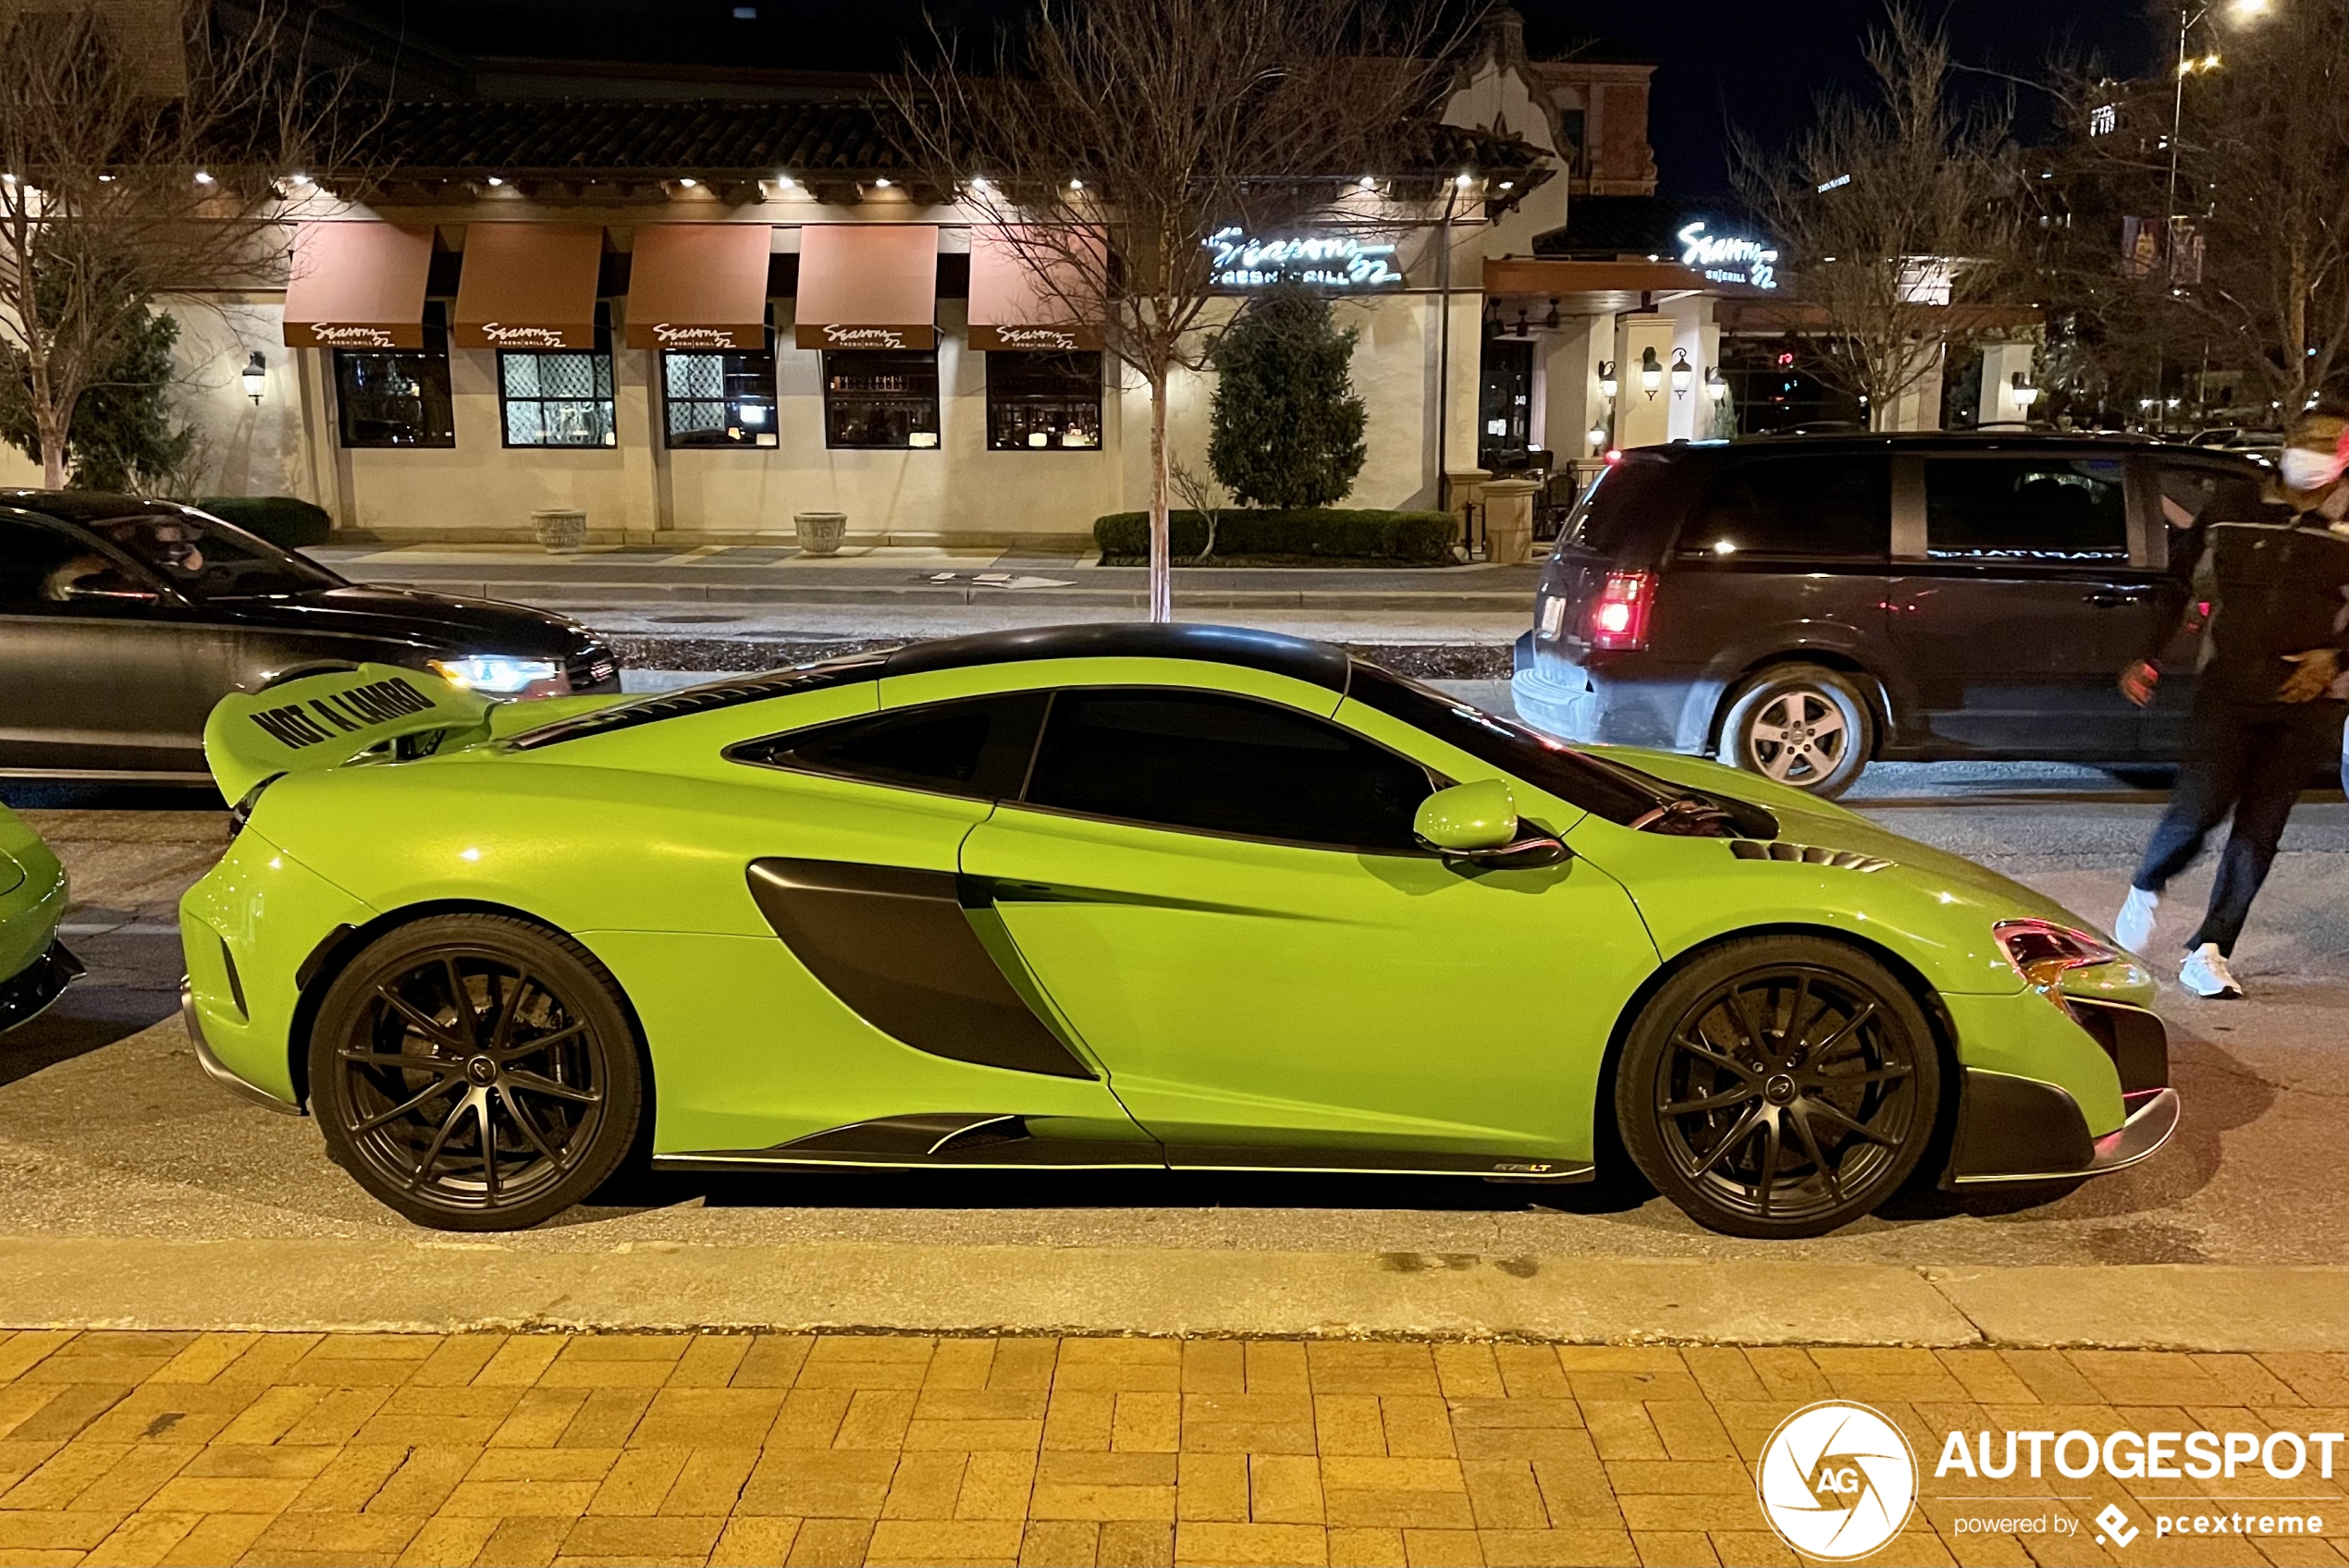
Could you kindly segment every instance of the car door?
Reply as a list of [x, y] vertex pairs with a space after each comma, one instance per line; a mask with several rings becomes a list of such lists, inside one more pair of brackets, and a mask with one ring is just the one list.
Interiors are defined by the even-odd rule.
[[206, 778], [201, 746], [202, 710], [185, 646], [191, 613], [186, 606], [104, 543], [66, 524], [16, 511], [0, 511], [0, 771], [48, 774], [158, 774]]
[[1896, 488], [1897, 578], [1888, 599], [1890, 634], [1911, 673], [1928, 744], [1938, 753], [2125, 761], [2140, 755], [2140, 715], [2117, 690], [2120, 669], [2142, 653], [2165, 613], [2168, 580], [2150, 558], [2140, 529], [2132, 527], [2122, 456], [2092, 452], [2035, 454], [1998, 449], [1901, 459]]
[[2167, 636], [2158, 656], [2162, 676], [2143, 717], [2143, 753], [2151, 761], [2172, 761], [2183, 758], [2189, 743], [2195, 676], [2201, 652], [2204, 615], [2186, 615], [2192, 572], [2203, 548], [2206, 517], [2249, 517], [2260, 499], [2262, 475], [2247, 463], [2161, 454], [2153, 460], [2171, 589], [2167, 601]]
[[1654, 963], [1628, 895], [1595, 868], [1572, 862], [1536, 871], [1473, 873], [1421, 851], [1409, 833], [1414, 808], [1438, 783], [1423, 762], [1287, 701], [1178, 687], [1100, 687], [1057, 692], [1023, 800], [1004, 802], [964, 843], [963, 869], [995, 909], [1052, 1002], [1106, 1066], [1118, 1098], [1179, 1165], [1473, 1170], [1550, 1163], [1587, 1143], [1588, 1089], [1605, 1037], [1579, 1038], [1553, 990], [1583, 972], [1613, 979], [1627, 963]]

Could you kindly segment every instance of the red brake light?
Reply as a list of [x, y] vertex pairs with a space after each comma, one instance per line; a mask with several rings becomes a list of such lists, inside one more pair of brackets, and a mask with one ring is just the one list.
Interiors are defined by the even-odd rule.
[[1604, 452], [1603, 462], [1611, 465], [1618, 463], [1622, 460], [1623, 454], [1620, 448], [1611, 448]]
[[1610, 571], [1591, 611], [1591, 642], [1593, 648], [1613, 651], [1637, 651], [1646, 647], [1649, 618], [1655, 584], [1655, 574], [1647, 570]]

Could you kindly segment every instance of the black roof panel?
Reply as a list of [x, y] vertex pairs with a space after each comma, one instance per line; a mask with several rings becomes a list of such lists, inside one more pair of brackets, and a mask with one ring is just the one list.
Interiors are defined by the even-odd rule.
[[1109, 623], [1027, 629], [978, 634], [915, 643], [886, 655], [885, 675], [897, 675], [1027, 660], [1076, 658], [1174, 658], [1229, 664], [1281, 675], [1344, 692], [1350, 665], [1347, 654], [1334, 645], [1252, 629], [1200, 624]]

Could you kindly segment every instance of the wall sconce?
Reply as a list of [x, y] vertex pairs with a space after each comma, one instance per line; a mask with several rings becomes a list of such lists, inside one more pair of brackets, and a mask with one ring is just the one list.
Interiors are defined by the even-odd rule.
[[267, 364], [264, 351], [256, 349], [250, 352], [245, 365], [240, 375], [244, 392], [258, 407], [266, 386]]
[[1641, 378], [1643, 390], [1650, 399], [1655, 398], [1663, 386], [1664, 369], [1653, 346], [1642, 349], [1642, 354]]
[[2030, 384], [2027, 372], [2017, 371], [2012, 374], [2011, 386], [2012, 399], [2019, 409], [2028, 410], [2039, 397], [2039, 389]]
[[1669, 371], [1675, 399], [1685, 398], [1693, 386], [1695, 372], [1684, 349], [1676, 349], [1674, 360]]
[[1709, 398], [1717, 405], [1727, 398], [1729, 389], [1728, 385], [1716, 365], [1706, 372], [1705, 386]]
[[1612, 360], [1600, 361], [1597, 373], [1599, 387], [1603, 398], [1611, 401], [1618, 395], [1619, 384], [1616, 361]]
[[1543, 324], [1546, 329], [1556, 329], [1560, 324], [1559, 300], [1553, 297], [1549, 301], [1548, 309]]
[[1521, 338], [1529, 337], [1529, 316], [1527, 311], [1521, 310], [1518, 313], [1514, 330], [1515, 336]]
[[1592, 452], [1596, 452], [1604, 449], [1607, 443], [1609, 432], [1604, 425], [1595, 425], [1586, 433]]

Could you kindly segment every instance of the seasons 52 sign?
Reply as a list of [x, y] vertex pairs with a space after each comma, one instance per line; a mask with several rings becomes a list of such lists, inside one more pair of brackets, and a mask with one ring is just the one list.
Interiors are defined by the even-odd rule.
[[1353, 234], [1253, 237], [1236, 227], [1223, 230], [1207, 239], [1215, 288], [1226, 291], [1247, 291], [1286, 281], [1319, 288], [1354, 292], [1400, 288], [1407, 282], [1396, 257], [1396, 244], [1366, 241]]
[[1681, 263], [1711, 281], [1739, 284], [1760, 289], [1774, 290], [1778, 287], [1776, 271], [1780, 251], [1749, 238], [1711, 234], [1705, 222], [1698, 219], [1684, 226], [1676, 235], [1682, 247]]

